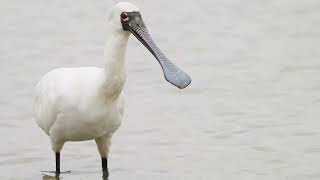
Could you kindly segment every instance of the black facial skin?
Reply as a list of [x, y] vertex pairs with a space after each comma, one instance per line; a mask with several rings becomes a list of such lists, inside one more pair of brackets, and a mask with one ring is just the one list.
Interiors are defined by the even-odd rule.
[[129, 19], [126, 21], [122, 20], [121, 17], [120, 17], [123, 29], [123, 30], [128, 31], [130, 31], [130, 25], [134, 25], [138, 27], [145, 28], [145, 26], [142, 19], [141, 14], [139, 12], [133, 11], [135, 12], [123, 12], [126, 13], [128, 15]]
[[122, 19], [120, 15], [120, 18], [122, 25], [123, 30], [128, 31], [129, 31], [148, 49], [158, 61], [160, 64], [164, 74], [165, 79], [172, 84], [181, 89], [182, 89], [188, 86], [191, 82], [191, 78], [185, 72], [180, 69], [175, 65], [165, 56], [154, 42], [149, 34], [147, 29], [145, 25], [139, 12], [122, 12], [125, 13], [128, 17], [129, 18]]

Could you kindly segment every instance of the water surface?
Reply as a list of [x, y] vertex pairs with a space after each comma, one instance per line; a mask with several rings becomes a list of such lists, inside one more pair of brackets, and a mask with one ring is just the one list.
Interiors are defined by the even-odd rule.
[[[146, 23], [155, 40], [167, 55], [194, 78], [191, 86], [182, 91], [172, 86], [164, 80], [159, 66], [150, 53], [134, 38], [130, 39], [127, 55], [128, 77], [125, 89], [126, 95], [126, 114], [121, 127], [114, 136], [109, 163], [111, 175], [110, 180], [146, 179], [199, 180], [219, 179], [234, 180], [244, 179], [275, 180], [305, 180], [320, 179], [320, 120], [320, 2], [316, 0], [254, 0], [237, 1], [233, 0], [163, 1], [150, 1], [136, 0], [136, 4], [140, 7]], [[113, 2], [100, 0], [56, 1], [31, 0], [27, 1], [5, 0], [0, 2], [0, 83], [0, 179], [43, 179], [42, 170], [54, 170], [54, 157], [48, 138], [37, 126], [32, 117], [32, 94], [34, 85], [42, 75], [52, 69], [60, 67], [104, 66], [103, 54], [105, 43], [108, 38], [106, 27], [107, 13]], [[67, 143], [62, 152], [62, 170], [71, 170], [72, 174], [62, 175], [62, 179], [101, 179], [100, 160], [94, 141], [74, 143]]]

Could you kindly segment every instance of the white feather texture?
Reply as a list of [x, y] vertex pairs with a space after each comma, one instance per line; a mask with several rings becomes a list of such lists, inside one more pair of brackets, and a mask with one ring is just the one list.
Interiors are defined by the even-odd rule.
[[112, 135], [120, 126], [123, 114], [124, 103], [122, 95], [122, 90], [126, 79], [125, 56], [127, 43], [130, 33], [123, 31], [120, 20], [120, 15], [123, 11], [127, 12], [138, 11], [138, 8], [129, 3], [118, 3], [111, 11], [108, 21], [110, 39], [107, 45], [106, 52], [106, 63], [104, 68], [89, 67], [75, 68], [62, 68], [53, 70], [43, 76], [35, 88], [35, 118], [40, 128], [50, 137], [52, 148], [54, 152], [60, 152], [63, 146], [66, 141], [79, 141], [95, 139], [101, 156], [105, 158], [108, 154]]

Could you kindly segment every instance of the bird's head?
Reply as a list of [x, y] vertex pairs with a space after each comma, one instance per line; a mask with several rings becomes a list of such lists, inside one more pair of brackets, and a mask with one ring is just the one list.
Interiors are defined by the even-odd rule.
[[172, 84], [181, 89], [187, 87], [191, 82], [191, 78], [185, 72], [180, 69], [169, 60], [162, 52], [154, 42], [149, 34], [147, 29], [141, 16], [139, 9], [134, 5], [130, 3], [126, 2], [120, 2], [114, 6], [109, 17], [109, 24], [113, 30], [130, 35], [130, 33], [134, 35], [153, 55], [157, 59], [160, 64], [164, 74], [165, 79]]

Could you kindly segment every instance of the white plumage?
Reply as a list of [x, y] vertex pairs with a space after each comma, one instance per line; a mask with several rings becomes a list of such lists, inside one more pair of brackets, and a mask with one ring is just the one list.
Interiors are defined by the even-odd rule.
[[125, 78], [113, 80], [113, 84], [119, 87], [108, 91], [104, 87], [108, 81], [105, 75], [104, 69], [90, 67], [88, 68], [68, 68], [56, 69], [48, 73], [40, 80], [35, 89], [36, 93], [35, 102], [35, 112], [38, 125], [50, 136], [52, 147], [54, 152], [60, 152], [65, 141], [78, 141], [94, 139], [108, 135], [112, 135], [117, 129], [120, 126], [123, 112], [123, 99], [121, 95], [121, 91]]
[[125, 56], [126, 46], [130, 33], [122, 30], [121, 24], [119, 18], [120, 13], [124, 11], [138, 11], [138, 8], [131, 4], [127, 3], [118, 3], [112, 10], [109, 20], [109, 30], [111, 38], [107, 47], [108, 51], [106, 54], [106, 64], [104, 68], [87, 67], [75, 68], [62, 68], [53, 70], [43, 76], [35, 88], [35, 118], [38, 124], [43, 131], [50, 136], [52, 147], [54, 152], [60, 152], [63, 146], [66, 141], [80, 141], [100, 138], [102, 140], [97, 142], [101, 156], [106, 157], [108, 152], [109, 147], [104, 147], [104, 144], [110, 145], [109, 140], [113, 134], [120, 126], [123, 113], [124, 104], [121, 92], [126, 79]]
[[183, 88], [190, 84], [191, 80], [190, 77], [168, 60], [160, 50], [154, 43], [149, 35], [140, 15], [138, 8], [130, 3], [118, 3], [112, 10], [108, 20], [109, 30], [109, 40], [106, 52], [106, 63], [104, 68], [89, 67], [75, 68], [62, 68], [53, 70], [43, 76], [35, 88], [35, 118], [39, 126], [50, 138], [53, 150], [56, 154], [56, 172], [60, 174], [60, 152], [65, 142], [70, 141], [79, 141], [95, 139], [102, 161], [103, 170], [108, 174], [107, 167], [107, 158], [110, 147], [112, 135], [120, 126], [123, 114], [124, 102], [122, 94], [122, 90], [126, 79], [125, 53], [129, 36], [132, 32], [139, 39], [157, 59], [162, 67], [167, 80], [178, 87]]

